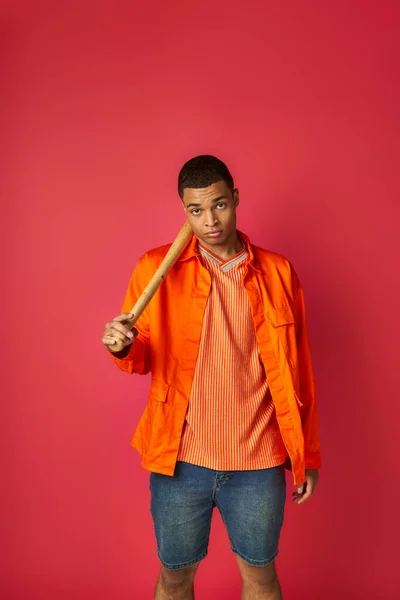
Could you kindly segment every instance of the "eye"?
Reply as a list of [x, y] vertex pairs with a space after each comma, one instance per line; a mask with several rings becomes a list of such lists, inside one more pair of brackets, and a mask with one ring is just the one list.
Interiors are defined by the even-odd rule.
[[226, 203], [222, 202], [217, 204], [217, 208], [222, 209], [226, 207]]
[[192, 215], [197, 216], [199, 215], [201, 211], [199, 210], [201, 209], [193, 209], [191, 212]]

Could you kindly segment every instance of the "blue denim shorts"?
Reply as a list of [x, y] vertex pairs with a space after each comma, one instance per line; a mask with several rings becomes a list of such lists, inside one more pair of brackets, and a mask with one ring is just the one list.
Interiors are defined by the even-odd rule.
[[173, 570], [187, 567], [197, 563], [207, 555], [212, 515], [214, 507], [218, 508], [228, 533], [232, 551], [252, 566], [264, 566], [272, 562], [278, 554], [278, 544], [283, 521], [286, 496], [286, 485], [284, 465], [260, 470], [221, 472], [179, 461], [176, 464], [174, 476], [150, 473], [151, 510], [157, 542], [157, 553], [164, 567]]

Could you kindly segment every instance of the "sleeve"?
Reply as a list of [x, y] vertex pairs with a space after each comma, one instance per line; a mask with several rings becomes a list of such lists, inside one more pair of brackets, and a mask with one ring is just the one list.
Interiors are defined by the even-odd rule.
[[[149, 319], [148, 308], [146, 308], [134, 326], [138, 331], [138, 335], [132, 344], [130, 345], [128, 355], [121, 357], [122, 352], [117, 355], [111, 354], [112, 358], [120, 369], [128, 373], [146, 374], [151, 371], [150, 334], [150, 323]], [[131, 277], [125, 296], [121, 311], [129, 313], [149, 281], [151, 276], [148, 266], [148, 258], [145, 254], [138, 262]]]
[[296, 336], [298, 356], [300, 409], [305, 451], [305, 469], [319, 469], [321, 465], [319, 425], [317, 407], [315, 383], [307, 325], [306, 316], [304, 294], [303, 290], [296, 276], [297, 283], [294, 301], [294, 313], [296, 325]]

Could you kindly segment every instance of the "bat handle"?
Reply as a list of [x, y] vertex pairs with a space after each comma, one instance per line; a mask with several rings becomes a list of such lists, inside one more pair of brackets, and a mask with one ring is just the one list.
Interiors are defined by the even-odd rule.
[[[113, 338], [116, 342], [109, 347], [112, 353], [116, 353], [121, 351], [124, 347], [123, 341], [119, 338]], [[121, 322], [127, 329], [131, 330], [136, 322], [137, 322], [138, 318], [137, 316], [134, 316], [130, 319], [125, 319], [125, 320]]]

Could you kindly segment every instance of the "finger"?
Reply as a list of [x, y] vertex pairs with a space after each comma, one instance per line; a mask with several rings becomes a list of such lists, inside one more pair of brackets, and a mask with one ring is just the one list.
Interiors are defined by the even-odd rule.
[[132, 338], [127, 335], [124, 334], [124, 333], [117, 330], [115, 330], [111, 332], [107, 337], [111, 337], [115, 339], [113, 340], [119, 340], [123, 342], [123, 344], [129, 343], [132, 342]]
[[139, 334], [139, 331], [134, 327], [133, 326], [132, 330], [127, 328], [122, 325], [118, 324], [114, 324], [116, 325], [111, 330], [111, 335], [118, 331], [131, 341], [136, 338]]
[[300, 498], [295, 500], [296, 503], [298, 504], [302, 504], [310, 498], [312, 494], [312, 492], [308, 492], [308, 491]]
[[[104, 335], [103, 333], [102, 343], [110, 349], [118, 342], [116, 341], [121, 341], [124, 347], [130, 344], [139, 334], [138, 330], [133, 326], [131, 330], [127, 328], [122, 324], [121, 320], [117, 321], [114, 320], [106, 324]], [[130, 313], [122, 313], [118, 318], [122, 319], [126, 317], [131, 317]]]
[[303, 497], [305, 494], [308, 488], [308, 487], [307, 483], [304, 483], [299, 486], [296, 486], [296, 491], [292, 493], [292, 498], [293, 500], [297, 500]]
[[113, 346], [116, 342], [120, 342], [121, 343], [125, 346], [132, 342], [132, 339], [128, 337], [118, 330], [117, 330], [110, 329], [106, 330], [103, 336], [103, 340], [110, 340], [106, 342], [102, 341], [108, 345]]
[[131, 329], [125, 326], [124, 322], [113, 320], [105, 324], [105, 330], [110, 330], [114, 328], [119, 329], [123, 331], [124, 329], [129, 330]]
[[110, 322], [106, 324], [104, 335], [108, 335], [113, 336], [115, 332], [115, 331], [119, 331], [125, 335], [130, 338], [134, 338], [134, 334], [132, 333], [132, 329], [128, 326], [127, 328], [126, 325], [120, 321], [110, 321]]
[[297, 497], [293, 499], [297, 502], [295, 503], [301, 504], [307, 500], [312, 496], [314, 488], [313, 487], [310, 481], [307, 485], [307, 487], [304, 494], [298, 497]]
[[111, 320], [114, 321], [121, 322], [125, 320], [129, 320], [132, 319], [133, 315], [130, 313], [122, 313], [113, 319]]
[[111, 323], [111, 325], [110, 329], [112, 332], [111, 336], [112, 334], [113, 336], [115, 331], [118, 331], [127, 337], [132, 338], [133, 338], [133, 334], [131, 330], [126, 327], [121, 323], [117, 322], [119, 321], [114, 321], [114, 323]]
[[298, 496], [297, 498], [293, 498], [293, 502], [295, 502], [297, 504], [303, 504], [307, 498], [309, 498], [308, 494], [304, 494], [304, 496]]

